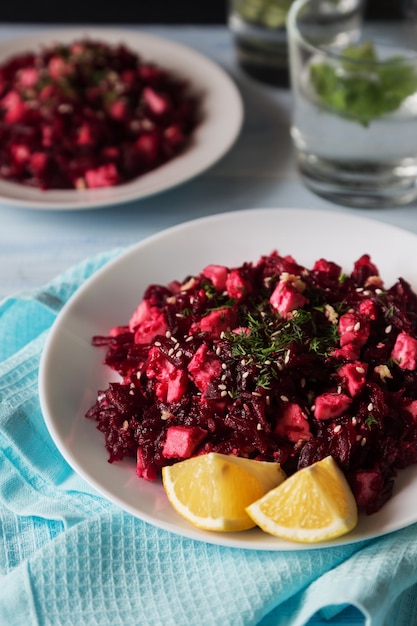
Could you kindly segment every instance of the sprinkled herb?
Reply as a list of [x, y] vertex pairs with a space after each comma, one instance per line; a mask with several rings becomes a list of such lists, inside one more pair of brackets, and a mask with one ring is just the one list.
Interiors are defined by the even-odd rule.
[[364, 423], [368, 428], [370, 428], [374, 425], [378, 425], [378, 421], [375, 416], [371, 413], [370, 412]]
[[209, 300], [218, 297], [218, 293], [214, 285], [211, 281], [205, 280], [203, 279], [201, 282], [201, 286]]
[[338, 337], [337, 326], [331, 323], [322, 315], [313, 316], [312, 312], [302, 309], [295, 310], [289, 319], [284, 319], [272, 312], [259, 311], [247, 314], [246, 325], [248, 332], [244, 333], [226, 333], [226, 337], [232, 344], [232, 358], [239, 359], [245, 358], [247, 364], [254, 363], [260, 367], [257, 382], [258, 386], [269, 389], [272, 379], [278, 377], [277, 359], [284, 357], [284, 363], [288, 361], [288, 350], [293, 343], [297, 344], [303, 351], [314, 353], [321, 356], [327, 356], [335, 345]]

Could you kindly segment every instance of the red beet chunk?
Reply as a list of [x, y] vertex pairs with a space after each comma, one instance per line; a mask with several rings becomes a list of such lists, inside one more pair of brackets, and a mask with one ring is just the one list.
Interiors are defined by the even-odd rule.
[[165, 443], [161, 454], [168, 459], [186, 459], [191, 457], [197, 447], [206, 437], [208, 432], [203, 429], [195, 426], [170, 426], [167, 431]]

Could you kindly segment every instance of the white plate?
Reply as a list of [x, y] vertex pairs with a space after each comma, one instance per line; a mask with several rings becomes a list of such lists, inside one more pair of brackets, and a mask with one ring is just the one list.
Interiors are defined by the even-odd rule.
[[4, 42], [0, 45], [0, 63], [12, 55], [27, 51], [39, 50], [40, 46], [59, 42], [68, 43], [77, 38], [88, 37], [105, 41], [111, 44], [124, 43], [147, 61], [154, 62], [186, 79], [197, 93], [202, 93], [204, 98], [202, 107], [204, 119], [195, 131], [191, 144], [184, 152], [165, 164], [133, 181], [115, 187], [85, 190], [50, 190], [44, 191], [0, 179], [0, 202], [29, 209], [68, 210], [97, 208], [143, 198], [167, 190], [196, 176], [210, 167], [230, 149], [239, 134], [243, 120], [243, 106], [239, 91], [230, 77], [216, 64], [196, 51], [176, 43], [147, 34], [125, 30], [89, 27], [47, 31], [37, 35]]
[[[313, 547], [285, 542], [256, 529], [239, 533], [211, 533], [197, 529], [178, 516], [168, 502], [161, 484], [137, 478], [133, 459], [108, 464], [103, 434], [96, 429], [95, 422], [84, 417], [86, 411], [95, 402], [97, 390], [106, 388], [111, 376], [110, 371], [101, 364], [105, 351], [91, 346], [91, 337], [96, 334], [107, 334], [111, 327], [126, 323], [150, 283], [167, 283], [201, 271], [206, 264], [215, 263], [236, 266], [277, 249], [282, 254], [292, 254], [300, 263], [311, 266], [320, 256], [338, 262], [346, 271], [352, 271], [354, 262], [364, 253], [370, 253], [388, 287], [402, 275], [417, 287], [417, 263], [412, 263], [417, 247], [417, 236], [394, 227], [348, 214], [326, 211], [283, 209], [257, 209], [217, 215], [192, 221], [165, 231], [142, 242], [108, 264], [87, 281], [64, 307], [52, 328], [41, 359], [39, 387], [41, 405], [48, 429], [61, 453], [72, 467], [104, 496], [135, 516], [169, 531], [206, 542], [235, 547], [274, 550], [307, 549]], [[377, 514], [361, 517], [356, 530], [338, 540], [315, 547], [355, 542], [387, 533], [417, 522], [417, 466], [399, 473], [393, 497]]]

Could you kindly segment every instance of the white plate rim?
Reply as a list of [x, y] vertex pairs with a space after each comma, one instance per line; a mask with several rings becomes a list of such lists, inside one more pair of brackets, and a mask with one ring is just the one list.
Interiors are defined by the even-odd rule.
[[142, 58], [156, 63], [189, 80], [191, 86], [200, 92], [204, 92], [203, 111], [207, 116], [195, 131], [189, 148], [167, 163], [132, 181], [110, 188], [82, 190], [41, 190], [0, 179], [0, 201], [6, 205], [30, 209], [57, 210], [78, 210], [95, 209], [142, 199], [168, 190], [195, 178], [211, 167], [229, 151], [238, 138], [243, 124], [244, 108], [240, 91], [231, 76], [217, 63], [191, 47], [145, 32], [128, 28], [119, 28], [88, 26], [51, 29], [0, 42], [0, 62], [13, 55], [26, 51], [37, 50], [40, 46], [58, 42], [69, 42], [77, 38], [87, 37], [104, 40], [113, 44], [122, 42], [141, 54]]
[[[300, 251], [311, 241], [311, 227], [318, 227], [314, 238], [327, 236], [320, 226], [327, 225], [327, 233], [339, 233], [344, 237], [355, 232], [363, 233], [353, 243], [352, 248], [360, 253], [349, 253], [352, 263], [364, 252], [379, 250], [381, 257], [375, 261], [379, 267], [385, 258], [392, 270], [390, 274], [381, 270], [382, 277], [386, 276], [387, 284], [395, 281], [402, 273], [395, 275], [397, 268], [394, 256], [387, 257], [385, 251], [387, 243], [397, 239], [400, 264], [408, 259], [410, 250], [415, 248], [417, 235], [401, 228], [365, 217], [343, 212], [309, 209], [264, 209], [260, 208], [221, 213], [192, 220], [157, 233], [133, 246], [108, 263], [89, 278], [66, 303], [51, 328], [40, 360], [39, 377], [39, 395], [42, 414], [53, 441], [71, 467], [103, 496], [132, 515], [159, 528], [188, 538], [233, 548], [281, 551], [321, 549], [370, 540], [406, 527], [417, 522], [417, 512], [405, 504], [417, 496], [417, 465], [401, 471], [397, 478], [393, 498], [374, 516], [361, 516], [358, 526], [354, 531], [338, 539], [318, 544], [301, 544], [283, 541], [256, 529], [242, 533], [212, 533], [195, 528], [179, 517], [168, 503], [161, 485], [140, 480], [134, 474], [134, 465], [125, 461], [111, 465], [118, 490], [103, 483], [103, 472], [106, 467], [107, 456], [102, 435], [89, 420], [81, 416], [90, 406], [82, 396], [85, 390], [78, 388], [82, 410], [77, 399], [67, 412], [72, 416], [78, 413], [69, 430], [55, 410], [53, 396], [57, 394], [57, 385], [66, 377], [58, 376], [59, 344], [66, 333], [64, 344], [75, 341], [78, 349], [84, 346], [83, 359], [90, 336], [79, 337], [70, 327], [92, 307], [107, 301], [106, 288], [113, 277], [121, 276], [125, 270], [144, 258], [157, 258], [161, 250], [181, 239], [188, 240], [190, 235], [220, 233], [226, 238], [236, 228], [236, 221], [243, 228], [246, 245], [262, 232], [271, 240], [271, 225], [280, 227], [287, 237], [291, 228], [305, 226], [296, 235], [300, 235]], [[85, 468], [86, 458], [80, 458], [68, 442], [81, 422], [81, 417], [96, 448], [101, 445], [100, 472]], [[214, 248], [201, 249], [197, 241], [195, 250], [202, 254], [189, 270], [198, 271], [208, 262], [222, 262], [230, 256], [230, 250], [225, 250], [214, 259], [207, 256]], [[306, 262], [296, 251], [285, 248], [286, 242], [280, 240], [277, 234], [277, 248], [282, 253], [291, 254], [302, 263]], [[152, 512], [139, 507], [130, 500], [132, 489], [143, 498], [147, 507], [151, 501]], [[375, 232], [378, 245], [368, 242], [368, 250], [361, 248], [371, 231]], [[96, 348], [89, 346], [96, 368], [100, 367], [101, 357]], [[71, 384], [58, 399], [73, 402]], [[407, 273], [412, 275], [411, 285], [417, 286], [417, 265]], [[175, 262], [164, 275], [180, 279], [184, 276], [172, 275], [176, 268]], [[255, 259], [241, 256], [243, 248], [238, 246], [237, 256], [232, 257], [242, 261]], [[337, 250], [341, 250], [340, 242], [335, 241], [332, 248], [336, 251], [331, 260], [338, 260]], [[320, 258], [320, 252], [311, 253], [310, 257]], [[114, 320], [114, 325], [124, 323], [120, 318]], [[400, 519], [397, 510], [398, 506], [402, 507]], [[143, 283], [146, 287], [150, 280], [145, 279]], [[261, 250], [259, 243], [253, 249]], [[269, 248], [260, 254], [272, 252]], [[125, 312], [133, 310], [128, 306]], [[93, 386], [90, 392], [97, 391]]]

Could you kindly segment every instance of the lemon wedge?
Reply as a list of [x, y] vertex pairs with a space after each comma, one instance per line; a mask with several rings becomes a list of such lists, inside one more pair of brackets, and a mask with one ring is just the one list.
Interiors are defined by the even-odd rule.
[[357, 525], [358, 515], [356, 502], [346, 478], [332, 457], [328, 456], [322, 460], [300, 470], [288, 478], [281, 484], [247, 507], [246, 511], [253, 521], [264, 531], [281, 538], [298, 542], [315, 543], [335, 538], [351, 531]]
[[228, 532], [246, 530], [256, 525], [244, 509], [250, 504], [281, 483], [285, 478], [285, 474], [278, 463], [252, 460], [234, 456], [211, 452], [207, 454], [194, 457], [163, 468], [162, 473], [163, 484], [169, 501], [177, 512], [196, 527], [207, 530]]

